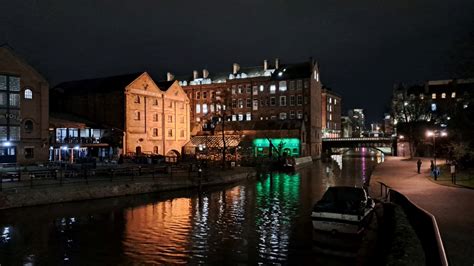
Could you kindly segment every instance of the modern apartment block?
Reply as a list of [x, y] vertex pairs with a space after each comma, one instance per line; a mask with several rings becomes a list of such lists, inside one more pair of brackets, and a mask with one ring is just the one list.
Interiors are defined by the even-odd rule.
[[[243, 123], [252, 121], [289, 120], [300, 120], [304, 122], [305, 132], [304, 136], [306, 140], [300, 150], [302, 155], [317, 158], [321, 155], [321, 90], [322, 86], [318, 66], [315, 60], [293, 64], [281, 64], [277, 58], [272, 66], [265, 60], [261, 66], [253, 67], [241, 67], [237, 64], [233, 64], [232, 71], [213, 75], [206, 69], [201, 72], [193, 71], [193, 76], [178, 78], [177, 79], [190, 99], [192, 128], [194, 135], [198, 135], [210, 125], [209, 121], [216, 121], [223, 118], [229, 121], [239, 121]], [[168, 74], [168, 79], [172, 80], [174, 75]]]
[[48, 113], [49, 87], [47, 80], [25, 61], [16, 55], [11, 48], [3, 44], [0, 48], [0, 163], [8, 163], [31, 164], [40, 162], [44, 162], [48, 160], [48, 131], [49, 117]]
[[[171, 156], [180, 156], [183, 147], [190, 139], [190, 115], [189, 99], [177, 81], [154, 82], [148, 73], [139, 73], [102, 78], [64, 82], [54, 87], [51, 94], [52, 98], [51, 103], [53, 111], [67, 113], [89, 120], [110, 132], [109, 138], [119, 135], [122, 139], [115, 154], [157, 154]], [[61, 97], [61, 102], [53, 100]]]
[[322, 98], [321, 112], [322, 116], [322, 130], [323, 138], [337, 138], [341, 137], [341, 105], [342, 107], [341, 97], [329, 88], [323, 87], [321, 96]]

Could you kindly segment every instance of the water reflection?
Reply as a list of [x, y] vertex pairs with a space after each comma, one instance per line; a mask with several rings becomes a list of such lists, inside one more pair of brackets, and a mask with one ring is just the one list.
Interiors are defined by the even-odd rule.
[[0, 264], [141, 264], [275, 264], [279, 263], [306, 264], [336, 264], [345, 265], [353, 263], [339, 258], [325, 257], [312, 251], [311, 226], [310, 215], [312, 206], [322, 195], [329, 185], [362, 185], [368, 178], [374, 164], [383, 159], [368, 153], [368, 157], [336, 156], [328, 163], [318, 162], [293, 174], [279, 173], [266, 173], [256, 181], [249, 181], [233, 187], [209, 190], [202, 193], [190, 192], [179, 192], [144, 195], [87, 202], [62, 204], [0, 212]]

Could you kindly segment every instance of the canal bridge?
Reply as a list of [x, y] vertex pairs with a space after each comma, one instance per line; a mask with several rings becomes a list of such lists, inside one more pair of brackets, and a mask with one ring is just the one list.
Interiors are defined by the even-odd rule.
[[353, 137], [349, 138], [322, 138], [322, 148], [325, 153], [343, 153], [351, 149], [360, 148], [369, 148], [381, 151], [383, 154], [391, 155], [395, 153], [396, 143], [394, 139], [390, 137], [361, 137], [359, 138]]

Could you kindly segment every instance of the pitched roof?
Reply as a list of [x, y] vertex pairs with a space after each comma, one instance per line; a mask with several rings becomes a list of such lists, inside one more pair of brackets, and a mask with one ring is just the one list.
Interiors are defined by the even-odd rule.
[[79, 91], [83, 92], [88, 91], [102, 92], [118, 90], [122, 90], [133, 81], [143, 74], [143, 72], [134, 73], [114, 76], [98, 78], [71, 81], [63, 82], [55, 86], [53, 89], [59, 88], [65, 90], [70, 90]]

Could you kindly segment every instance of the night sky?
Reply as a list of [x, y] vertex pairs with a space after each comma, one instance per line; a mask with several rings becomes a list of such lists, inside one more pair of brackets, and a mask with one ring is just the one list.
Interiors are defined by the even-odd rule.
[[193, 69], [200, 70], [206, 68], [211, 72], [231, 71], [234, 61], [243, 66], [261, 65], [264, 59], [272, 60], [278, 56], [283, 64], [305, 60], [312, 56], [320, 62], [322, 82], [343, 96], [344, 110], [352, 108], [365, 108], [369, 122], [381, 119], [395, 82], [411, 83], [431, 79], [443, 79], [453, 76], [454, 58], [462, 57], [463, 44], [474, 29], [474, 0], [390, 0], [386, 1], [310, 0], [208, 0], [194, 1], [172, 0], [167, 1], [149, 0], [120, 1], [104, 0], [83, 0], [75, 1], [53, 0], [31, 0], [11, 1], [0, 0], [0, 43], [8, 42], [18, 54], [39, 70], [53, 85], [66, 80], [89, 78], [142, 71], [148, 71], [156, 79], [164, 79], [168, 70], [177, 75], [191, 74]]

